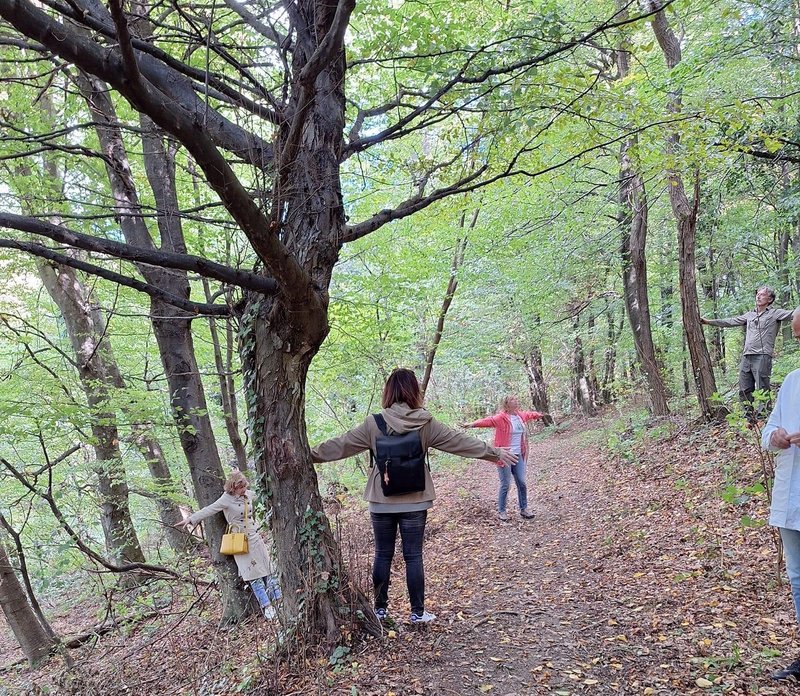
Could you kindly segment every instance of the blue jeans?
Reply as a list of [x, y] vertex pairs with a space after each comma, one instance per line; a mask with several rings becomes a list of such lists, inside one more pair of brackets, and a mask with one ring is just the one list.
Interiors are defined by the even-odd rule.
[[498, 513], [504, 513], [506, 509], [507, 498], [512, 477], [516, 485], [520, 510], [525, 510], [527, 506], [526, 463], [524, 458], [520, 457], [518, 463], [513, 466], [498, 467], [498, 472], [500, 483], [498, 502]]
[[397, 532], [399, 527], [402, 543], [402, 551], [406, 569], [406, 581], [412, 613], [420, 615], [424, 612], [424, 572], [422, 550], [424, 532], [427, 516], [427, 510], [420, 511], [393, 513], [370, 513], [373, 528], [375, 545], [375, 555], [373, 567], [373, 581], [376, 609], [386, 609], [388, 605], [388, 593], [392, 560], [394, 555]]
[[282, 598], [282, 594], [278, 580], [272, 576], [266, 576], [263, 578], [258, 578], [249, 582], [251, 588], [259, 603], [259, 605], [262, 609], [269, 606]]
[[780, 535], [782, 540], [787, 573], [790, 581], [792, 595], [798, 621], [800, 622], [800, 531], [786, 528], [779, 528]]

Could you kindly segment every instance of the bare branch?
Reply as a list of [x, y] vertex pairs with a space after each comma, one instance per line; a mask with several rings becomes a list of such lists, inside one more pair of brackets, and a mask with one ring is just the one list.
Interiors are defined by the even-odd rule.
[[256, 274], [235, 269], [198, 256], [150, 249], [104, 239], [71, 231], [62, 226], [55, 225], [39, 219], [0, 211], [0, 227], [10, 228], [46, 237], [60, 243], [88, 251], [112, 256], [136, 263], [142, 263], [154, 266], [194, 272], [223, 282], [265, 294], [277, 293], [278, 287], [275, 281]]
[[40, 244], [7, 239], [0, 239], [0, 248], [8, 248], [15, 249], [98, 276], [123, 286], [129, 287], [159, 299], [166, 303], [189, 312], [193, 315], [209, 315], [226, 316], [230, 314], [230, 308], [226, 305], [212, 305], [193, 302], [179, 297], [147, 283], [135, 279], [54, 251]]
[[117, 565], [110, 563], [83, 542], [80, 536], [71, 526], [56, 503], [52, 492], [39, 490], [20, 472], [4, 458], [0, 457], [0, 463], [28, 490], [46, 501], [57, 520], [79, 549], [87, 556], [108, 570], [117, 573], [136, 571], [147, 571], [159, 574], [163, 574], [178, 578], [182, 576], [169, 568], [142, 563], [129, 563]]

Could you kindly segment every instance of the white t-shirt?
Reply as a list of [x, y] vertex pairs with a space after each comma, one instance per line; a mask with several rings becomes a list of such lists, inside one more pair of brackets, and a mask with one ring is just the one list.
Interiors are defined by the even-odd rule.
[[525, 426], [520, 416], [516, 415], [510, 415], [511, 423], [511, 441], [510, 446], [511, 450], [519, 455], [522, 455], [522, 440], [525, 430]]

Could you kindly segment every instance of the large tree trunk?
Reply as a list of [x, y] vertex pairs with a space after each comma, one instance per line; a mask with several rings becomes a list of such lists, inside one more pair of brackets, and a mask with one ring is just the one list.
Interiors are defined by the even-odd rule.
[[[696, 229], [699, 201], [699, 172], [696, 171], [694, 201], [690, 203], [686, 194], [682, 177], [675, 163], [680, 161], [680, 137], [675, 129], [668, 131], [666, 139], [666, 152], [669, 162], [667, 173], [669, 199], [677, 225], [680, 290], [683, 324], [701, 413], [706, 420], [721, 419], [727, 411], [720, 405], [712, 402], [716, 387], [711, 360], [704, 339], [698, 304], [695, 255], [696, 241]], [[681, 62], [681, 51], [680, 42], [671, 27], [663, 9], [654, 15], [651, 24], [657, 41], [662, 49], [668, 68], [673, 69]], [[678, 87], [669, 93], [667, 112], [673, 115], [682, 112], [682, 89]], [[652, 11], [662, 7], [661, 0], [647, 0], [647, 8]]]
[[43, 627], [28, 601], [27, 596], [10, 562], [4, 543], [0, 542], [0, 606], [11, 629], [31, 667], [39, 667], [58, 646], [58, 641]]
[[[280, 233], [289, 254], [302, 267], [298, 270], [289, 259], [275, 259], [275, 269], [290, 279], [281, 293], [273, 297], [249, 295], [240, 322], [240, 351], [247, 411], [256, 467], [263, 477], [272, 506], [271, 526], [278, 565], [285, 589], [283, 609], [290, 621], [298, 619], [329, 642], [339, 640], [343, 620], [356, 621], [356, 612], [363, 612], [369, 631], [381, 630], [371, 617], [371, 605], [361, 591], [350, 583], [342, 567], [340, 554], [323, 509], [306, 434], [304, 406], [308, 366], [327, 334], [328, 289], [345, 225], [339, 170], [343, 147], [344, 117], [344, 51], [336, 53], [315, 79], [315, 98], [309, 104], [304, 87], [292, 93], [292, 112], [303, 115], [302, 121], [282, 124], [276, 142], [280, 168], [272, 206], [272, 228], [264, 234]], [[336, 5], [321, 6], [310, 0], [300, 1], [300, 12], [314, 22], [312, 36], [324, 36], [333, 21]], [[301, 74], [315, 46], [298, 46], [293, 53], [293, 71]]]
[[[216, 500], [222, 492], [222, 483], [225, 477], [216, 444], [194, 351], [191, 330], [191, 316], [158, 298], [151, 297], [152, 325], [170, 391], [170, 399], [182, 449], [188, 462], [198, 505], [202, 507]], [[152, 250], [155, 245], [143, 217], [118, 119], [103, 81], [84, 75], [79, 81], [81, 91], [98, 123], [96, 131], [106, 158], [106, 168], [123, 235], [130, 245]], [[160, 133], [149, 119], [142, 117], [145, 169], [155, 195], [162, 251], [186, 252], [175, 189], [174, 164], [165, 151]], [[219, 545], [226, 526], [221, 515], [215, 515], [204, 522], [206, 536], [223, 600], [223, 623], [235, 622], [249, 610], [249, 597], [240, 584], [236, 564], [231, 557], [219, 554]], [[138, 269], [147, 281], [179, 297], [189, 297], [190, 291], [187, 273], [139, 264]]]
[[[639, 171], [632, 161], [631, 154], [638, 144], [638, 137], [634, 135], [621, 142], [619, 159], [620, 173], [619, 199], [620, 205], [618, 219], [621, 232], [621, 250], [624, 299], [640, 367], [647, 381], [649, 392], [651, 414], [658, 416], [669, 415], [666, 391], [652, 336], [646, 261], [646, 242], [648, 226], [648, 203], [644, 181]], [[620, 49], [615, 52], [619, 78], [624, 79], [629, 73], [628, 51]], [[617, 0], [617, 6], [622, 9], [620, 19], [627, 19], [627, 11], [621, 0]]]

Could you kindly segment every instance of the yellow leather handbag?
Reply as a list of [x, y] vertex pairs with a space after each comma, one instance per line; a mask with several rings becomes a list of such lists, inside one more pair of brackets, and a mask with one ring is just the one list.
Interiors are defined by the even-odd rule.
[[[246, 532], [238, 531], [240, 528], [228, 525], [226, 532], [222, 537], [220, 551], [224, 555], [234, 555], [245, 554], [249, 552], [249, 547], [248, 538]], [[248, 524], [248, 506], [247, 499], [245, 499], [244, 506], [244, 528], [246, 531]]]

